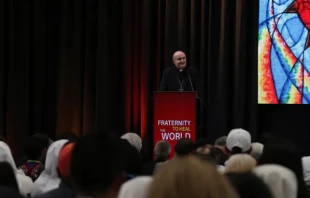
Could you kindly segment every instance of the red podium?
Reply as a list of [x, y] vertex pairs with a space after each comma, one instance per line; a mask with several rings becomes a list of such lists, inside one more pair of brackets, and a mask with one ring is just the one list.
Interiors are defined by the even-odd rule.
[[196, 137], [196, 92], [154, 92], [154, 116], [153, 147], [154, 148], [157, 142], [161, 140], [166, 140], [170, 142], [171, 146], [171, 153], [170, 158], [174, 157], [174, 147], [177, 141], [181, 138], [191, 138], [195, 143]]

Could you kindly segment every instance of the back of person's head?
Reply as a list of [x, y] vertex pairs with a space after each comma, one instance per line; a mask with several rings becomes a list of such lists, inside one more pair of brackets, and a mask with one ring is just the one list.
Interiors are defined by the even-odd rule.
[[135, 178], [134, 178], [126, 182], [121, 186], [118, 196], [118, 198], [146, 198], [148, 194], [148, 192], [150, 185], [153, 180], [153, 178], [149, 176], [140, 176]]
[[154, 176], [153, 182], [151, 184], [148, 198], [186, 198], [193, 197], [216, 198], [233, 198], [237, 197], [234, 190], [224, 176], [220, 175], [214, 166], [200, 159], [191, 155], [173, 159], [163, 166]]
[[40, 133], [36, 133], [31, 136], [38, 139], [39, 139], [46, 149], [48, 149], [48, 148], [53, 142], [51, 138], [44, 134]]
[[122, 134], [121, 139], [125, 139], [134, 147], [140, 152], [142, 148], [142, 141], [140, 137], [140, 136], [135, 133], [127, 133], [123, 135]]
[[250, 172], [255, 167], [257, 163], [255, 159], [251, 156], [247, 154], [237, 154], [230, 157], [227, 162], [225, 170], [226, 173], [239, 173]]
[[181, 138], [176, 144], [174, 148], [175, 152], [178, 156], [184, 156], [192, 153], [194, 148], [194, 144], [192, 140], [188, 138]]
[[239, 198], [273, 198], [271, 193], [268, 187], [262, 180], [252, 173], [227, 173], [226, 176], [230, 182], [234, 187], [237, 191], [239, 195]]
[[20, 195], [16, 189], [13, 189], [6, 186], [1, 186], [0, 184], [0, 197], [3, 198], [1, 197], [6, 198], [24, 198], [21, 194]]
[[169, 158], [171, 151], [171, 146], [169, 142], [165, 140], [161, 140], [157, 142], [155, 146], [154, 153], [155, 151], [156, 158], [166, 159]]
[[118, 190], [119, 187], [125, 179], [124, 168], [124, 149], [123, 151], [121, 140], [108, 131], [103, 131], [99, 133], [89, 133], [79, 138], [76, 142], [72, 152], [71, 167], [71, 175], [73, 179], [75, 187], [77, 188], [79, 192], [84, 194], [87, 196], [94, 196], [101, 195], [105, 193]]
[[56, 137], [55, 141], [65, 139], [71, 141], [69, 142], [75, 141], [77, 140], [79, 136], [72, 132], [64, 132], [62, 133]]
[[197, 158], [202, 160], [203, 161], [213, 165], [216, 167], [217, 165], [216, 160], [215, 162], [214, 158], [207, 154], [199, 153], [195, 152], [194, 154], [193, 152], [193, 156], [197, 157]]
[[70, 169], [71, 165], [72, 153], [75, 143], [73, 142], [69, 142], [63, 146], [59, 153], [58, 162], [58, 166], [57, 168], [59, 177], [61, 178], [63, 182], [64, 182], [68, 185], [72, 185], [73, 183], [72, 179], [70, 175]]
[[251, 136], [249, 132], [243, 129], [239, 128], [237, 129], [235, 129], [231, 130], [227, 137], [226, 146], [228, 153], [232, 154], [232, 155], [236, 154], [245, 153], [250, 153], [251, 151]]
[[211, 148], [209, 154], [216, 162], [219, 165], [224, 165], [227, 160], [228, 160], [228, 156], [224, 153], [222, 149], [215, 147], [213, 148]]
[[290, 198], [297, 197], [297, 180], [295, 174], [290, 170], [289, 169], [282, 166], [276, 165], [263, 165], [256, 168], [255, 168], [253, 172], [265, 182], [269, 188], [273, 196], [273, 198]]
[[227, 136], [223, 136], [217, 139], [216, 140], [214, 144], [214, 146], [226, 147], [224, 146], [226, 146]]
[[41, 158], [45, 155], [46, 151], [46, 144], [39, 139], [35, 137], [29, 137], [25, 144], [24, 151], [24, 152], [28, 160], [40, 160], [40, 161], [44, 158]]
[[264, 146], [263, 153], [258, 163], [259, 165], [270, 164], [276, 164], [281, 165], [293, 171], [295, 174], [297, 178], [298, 184], [298, 197], [304, 197], [306, 192], [306, 189], [303, 178], [302, 157], [302, 156], [299, 150], [295, 144], [290, 140], [283, 138], [278, 137], [274, 137], [270, 139], [269, 138], [268, 142]]
[[[11, 166], [8, 162], [0, 162], [0, 186], [5, 186], [9, 188], [13, 189], [18, 192], [19, 192], [19, 188], [18, 185], [13, 168]], [[1, 191], [0, 194], [1, 196]]]
[[254, 142], [256, 143], [252, 143], [252, 149], [250, 155], [258, 161], [261, 156], [263, 151], [264, 145], [258, 142]]

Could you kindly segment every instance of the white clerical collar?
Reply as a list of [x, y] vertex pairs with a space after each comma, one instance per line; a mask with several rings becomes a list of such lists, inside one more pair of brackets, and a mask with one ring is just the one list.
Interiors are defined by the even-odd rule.
[[181, 72], [184, 70], [181, 70], [183, 69], [179, 70]]

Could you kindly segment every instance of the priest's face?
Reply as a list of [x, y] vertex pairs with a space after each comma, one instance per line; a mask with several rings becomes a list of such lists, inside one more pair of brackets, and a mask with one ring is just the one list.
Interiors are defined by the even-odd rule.
[[181, 52], [182, 51], [178, 51], [174, 53], [173, 58], [173, 62], [176, 67], [181, 70], [183, 70], [186, 66], [186, 57], [185, 53]]

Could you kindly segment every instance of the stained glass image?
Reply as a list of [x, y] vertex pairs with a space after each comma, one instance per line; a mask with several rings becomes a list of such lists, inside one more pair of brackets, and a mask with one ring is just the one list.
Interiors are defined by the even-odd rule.
[[310, 0], [260, 0], [258, 47], [258, 104], [310, 104]]

